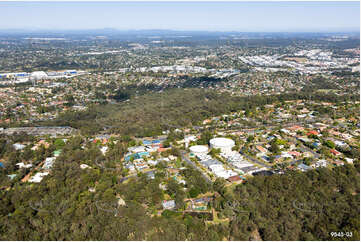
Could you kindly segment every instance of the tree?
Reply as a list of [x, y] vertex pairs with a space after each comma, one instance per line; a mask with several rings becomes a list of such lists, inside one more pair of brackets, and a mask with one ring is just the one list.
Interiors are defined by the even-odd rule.
[[208, 154], [212, 156], [214, 158], [221, 153], [221, 149], [217, 148], [219, 149], [212, 148], [209, 152]]
[[224, 190], [223, 192], [226, 183], [224, 179], [221, 178], [217, 178], [213, 184], [213, 190], [219, 192], [217, 193], [223, 194]]
[[249, 143], [253, 141], [254, 141], [254, 137], [255, 136], [251, 135], [247, 137], [247, 142]]
[[61, 139], [56, 139], [54, 143], [54, 145], [56, 149], [60, 149], [64, 147], [65, 144], [63, 140]]
[[124, 90], [119, 89], [110, 97], [112, 98], [119, 102], [122, 101], [126, 100], [130, 98], [130, 93], [128, 91], [124, 91]]
[[200, 145], [207, 145], [209, 143], [210, 139], [212, 139], [213, 136], [211, 132], [210, 131], [206, 131], [202, 133], [199, 140], [197, 140], [197, 144]]
[[280, 151], [279, 146], [275, 143], [277, 142], [272, 142], [271, 144], [270, 151], [275, 154], [279, 153]]
[[330, 150], [325, 147], [322, 147], [319, 151], [319, 152], [327, 157], [330, 157], [331, 155]]
[[310, 164], [311, 166], [311, 162], [313, 161], [313, 159], [309, 157], [305, 157], [303, 160], [303, 162], [304, 164], [309, 166]]
[[167, 184], [167, 193], [171, 196], [175, 196], [175, 194], [181, 190], [181, 188], [179, 184], [174, 179], [170, 179]]
[[201, 192], [198, 188], [194, 187], [192, 187], [189, 192], [190, 197], [193, 198], [197, 197], [200, 193]]
[[103, 193], [103, 199], [106, 201], [114, 201], [115, 197], [113, 189], [109, 188]]
[[335, 143], [330, 140], [326, 140], [324, 143], [324, 145], [325, 145], [330, 148], [333, 149], [336, 147]]
[[64, 100], [68, 103], [65, 105], [72, 106], [75, 104], [75, 100], [73, 96], [74, 95], [68, 94], [66, 94], [64, 99], [66, 99]]
[[184, 207], [185, 205], [184, 200], [186, 197], [185, 192], [182, 190], [178, 190], [176, 194], [175, 195], [175, 200], [176, 208], [179, 209]]
[[166, 148], [170, 147], [170, 141], [168, 139], [163, 142], [163, 147]]
[[232, 148], [233, 151], [237, 151], [238, 152], [240, 148], [240, 145], [238, 144], [233, 147]]

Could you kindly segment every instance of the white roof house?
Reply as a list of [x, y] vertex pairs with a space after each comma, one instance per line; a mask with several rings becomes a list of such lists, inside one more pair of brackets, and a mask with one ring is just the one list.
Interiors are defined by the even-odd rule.
[[290, 134], [290, 131], [284, 128], [283, 127], [280, 131], [287, 134]]
[[26, 146], [22, 144], [16, 143], [14, 145], [13, 143], [13, 147], [16, 149], [14, 150], [21, 150], [25, 148]]
[[156, 152], [158, 148], [156, 147], [146, 147], [145, 151], [148, 152]]
[[124, 166], [131, 171], [135, 171], [135, 166], [132, 164], [127, 164], [129, 165]]
[[286, 158], [291, 158], [292, 160], [293, 156], [292, 155], [285, 151], [282, 151], [281, 153], [281, 157]]
[[197, 140], [196, 136], [192, 135], [191, 136], [187, 136], [184, 138], [184, 142], [196, 141]]
[[81, 164], [80, 167], [81, 169], [92, 168], [86, 164]]
[[32, 182], [38, 183], [41, 182], [42, 179], [50, 173], [48, 172], [39, 172], [37, 173], [27, 181]]
[[166, 201], [165, 199], [162, 203], [162, 205], [164, 209], [173, 209], [175, 206], [175, 201], [173, 200]]
[[158, 162], [157, 160], [149, 160], [146, 162], [150, 165], [154, 165], [153, 166], [159, 163]]
[[346, 146], [347, 146], [347, 143], [343, 141], [335, 140], [334, 142], [336, 146], [341, 146], [339, 147]]
[[50, 169], [53, 165], [56, 158], [57, 157], [48, 157], [48, 159], [47, 157], [43, 166], [44, 169]]
[[32, 164], [28, 164], [26, 165], [22, 162], [20, 163], [15, 164], [20, 167], [18, 168], [28, 168], [32, 167]]
[[177, 181], [181, 184], [186, 185], [186, 181], [182, 179], [182, 180]]
[[101, 151], [104, 156], [106, 152], [107, 152], [108, 148], [107, 146], [106, 146], [102, 146], [104, 147], [100, 148], [100, 152]]
[[165, 184], [160, 183], [159, 186], [159, 188], [163, 190], [167, 190], [167, 188]]
[[350, 158], [345, 157], [346, 162], [352, 164], [354, 160]]
[[318, 160], [318, 161], [311, 165], [311, 167], [315, 168], [322, 167], [326, 167], [327, 165], [327, 161], [323, 159], [322, 160]]

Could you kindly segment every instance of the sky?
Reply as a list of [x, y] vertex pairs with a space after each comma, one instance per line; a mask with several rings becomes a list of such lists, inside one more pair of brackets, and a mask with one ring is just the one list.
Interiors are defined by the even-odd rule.
[[343, 32], [360, 30], [360, 2], [354, 2], [54, 2], [0, 2], [0, 29], [50, 29], [55, 30], [92, 29], [114, 28], [119, 30], [150, 29], [195, 30], [218, 31], [265, 32], [327, 32], [338, 31]]

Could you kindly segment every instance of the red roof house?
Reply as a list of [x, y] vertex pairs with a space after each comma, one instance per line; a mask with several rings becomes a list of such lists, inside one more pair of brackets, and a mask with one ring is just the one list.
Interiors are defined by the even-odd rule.
[[336, 156], [340, 155], [341, 153], [338, 151], [334, 149], [331, 149], [330, 152]]
[[307, 135], [307, 136], [312, 135], [317, 135], [320, 133], [316, 132], [318, 131], [312, 130], [308, 132]]

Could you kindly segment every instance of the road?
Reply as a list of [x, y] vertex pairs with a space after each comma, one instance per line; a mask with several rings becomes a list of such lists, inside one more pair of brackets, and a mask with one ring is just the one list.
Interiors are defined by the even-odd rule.
[[247, 158], [248, 159], [255, 163], [256, 163], [262, 166], [262, 167], [266, 167], [270, 169], [271, 168], [273, 167], [269, 165], [267, 165], [261, 162], [256, 159], [249, 156], [244, 153], [245, 152], [240, 151], [240, 155], [241, 154]]
[[[298, 148], [303, 152], [309, 152], [313, 154], [314, 156], [314, 158], [318, 159], [320, 156], [320, 154], [314, 151], [303, 145], [302, 145]], [[295, 165], [294, 164], [303, 162], [303, 159], [297, 159], [299, 160], [295, 160], [290, 163], [291, 165]], [[287, 139], [294, 141], [292, 142], [297, 142], [297, 139], [293, 138], [294, 137], [290, 137]]]
[[[319, 158], [320, 156], [320, 154], [319, 154], [313, 150], [311, 149], [310, 149], [302, 144], [301, 144], [299, 148], [302, 152], [309, 152], [313, 154], [315, 158]], [[299, 142], [298, 141], [296, 138], [292, 137], [287, 137], [289, 141], [290, 140], [295, 143]]]
[[294, 160], [290, 162], [290, 165], [293, 165], [298, 164], [303, 162], [303, 159], [297, 159], [299, 160]]
[[200, 168], [184, 155], [187, 153], [185, 151], [181, 151], [181, 155], [183, 160], [184, 160], [190, 165], [194, 168], [201, 172], [201, 173], [203, 177], [207, 182], [208, 183], [212, 184], [212, 180], [207, 176], [204, 173]]

